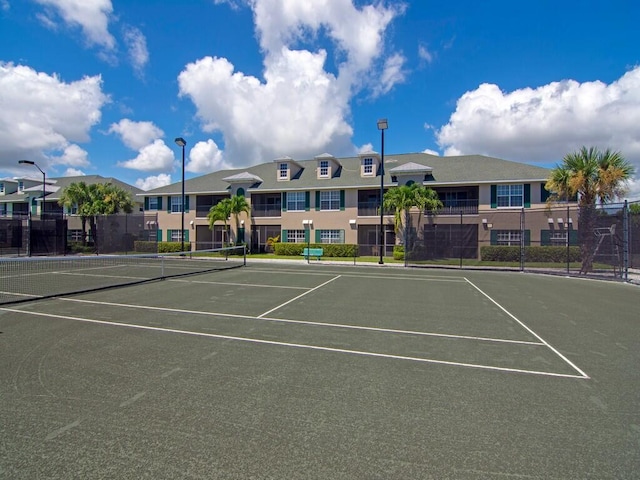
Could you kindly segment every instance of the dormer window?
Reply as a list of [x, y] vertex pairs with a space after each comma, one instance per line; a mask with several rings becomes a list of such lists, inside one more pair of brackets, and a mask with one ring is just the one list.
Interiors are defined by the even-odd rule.
[[329, 175], [329, 162], [326, 160], [322, 160], [321, 162], [320, 160], [320, 165], [319, 170], [320, 168], [319, 175], [321, 177], [328, 177]]
[[21, 179], [18, 183], [18, 192], [21, 192], [21, 194], [24, 190], [24, 183]]
[[374, 163], [373, 158], [369, 157], [363, 159], [363, 175], [373, 175], [373, 165]]
[[5, 190], [4, 185], [4, 183], [0, 182], [0, 194], [4, 194]]
[[288, 164], [286, 163], [280, 163], [278, 168], [279, 170], [279, 178], [282, 179], [287, 179], [288, 177]]

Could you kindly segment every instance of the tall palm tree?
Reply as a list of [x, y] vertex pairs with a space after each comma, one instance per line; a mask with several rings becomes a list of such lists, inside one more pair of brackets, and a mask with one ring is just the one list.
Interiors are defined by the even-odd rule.
[[[209, 228], [213, 231], [215, 223], [221, 220], [224, 224], [224, 231], [228, 232], [227, 223], [232, 213], [231, 204], [231, 198], [225, 198], [218, 202], [218, 203], [211, 207], [207, 215], [207, 217], [209, 224]], [[224, 238], [223, 241], [224, 244]]]
[[73, 182], [64, 189], [58, 202], [62, 206], [66, 207], [70, 212], [72, 208], [77, 208], [77, 212], [81, 219], [82, 237], [82, 242], [83, 246], [86, 245], [86, 227], [88, 218], [86, 205], [91, 202], [91, 197], [89, 188], [85, 182]]
[[601, 151], [595, 147], [583, 147], [579, 150], [568, 154], [563, 158], [563, 163], [552, 169], [550, 176], [546, 183], [545, 188], [553, 193], [551, 199], [567, 199], [577, 195], [580, 212], [580, 227], [579, 231], [582, 260], [581, 273], [589, 273], [592, 269], [595, 245], [594, 229], [595, 225], [595, 207], [597, 203], [604, 204], [624, 195], [628, 181], [634, 173], [634, 167], [625, 160], [621, 153], [608, 149]]
[[233, 215], [235, 223], [235, 227], [236, 243], [240, 240], [238, 239], [240, 226], [239, 216], [243, 213], [250, 214], [250, 206], [246, 199], [243, 195], [235, 195], [230, 198], [231, 210], [231, 214]]
[[130, 193], [124, 189], [110, 183], [105, 184], [101, 184], [101, 194], [103, 198], [104, 206], [104, 210], [103, 214], [114, 214], [122, 212], [127, 213], [131, 213], [133, 210], [133, 201]]
[[[410, 210], [415, 207], [419, 208], [421, 212], [428, 210], [435, 210], [443, 206], [436, 192], [430, 188], [427, 188], [416, 183], [408, 184], [388, 190], [384, 195], [383, 200], [383, 210], [394, 210], [394, 227], [396, 235], [400, 234], [401, 242], [407, 247], [406, 243], [408, 239], [406, 233], [410, 221], [409, 216]], [[418, 222], [422, 216], [420, 214]]]

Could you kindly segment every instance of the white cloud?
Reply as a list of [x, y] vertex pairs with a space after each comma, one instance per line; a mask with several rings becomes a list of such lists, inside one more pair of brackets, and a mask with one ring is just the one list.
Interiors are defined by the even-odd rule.
[[81, 170], [73, 168], [70, 168], [66, 169], [63, 175], [65, 177], [85, 176], [86, 174]]
[[406, 77], [406, 73], [402, 68], [405, 62], [405, 58], [400, 54], [394, 54], [394, 55], [386, 59], [382, 72], [382, 73], [378, 79], [378, 83], [374, 86], [373, 93], [374, 97], [376, 97], [388, 93], [396, 84], [403, 83]]
[[75, 144], [71, 144], [65, 148], [63, 154], [60, 156], [51, 158], [53, 164], [68, 165], [72, 167], [86, 167], [90, 165], [90, 162], [88, 160], [88, 153], [82, 148]]
[[141, 77], [145, 68], [149, 61], [149, 53], [147, 47], [146, 38], [140, 30], [134, 27], [125, 27], [123, 31], [124, 41], [127, 47], [129, 58], [134, 70], [139, 77]]
[[140, 149], [138, 156], [134, 159], [122, 162], [118, 162], [118, 166], [126, 168], [147, 171], [158, 171], [169, 170], [174, 167], [175, 158], [172, 150], [165, 144], [163, 140], [158, 139], [152, 143]]
[[112, 50], [116, 47], [116, 42], [113, 36], [108, 32], [108, 25], [113, 9], [111, 0], [34, 0], [38, 3], [51, 9], [44, 18], [46, 18], [48, 24], [54, 24], [56, 23], [53, 17], [53, 12], [57, 13], [67, 25], [74, 27], [80, 27], [85, 37], [87, 43], [92, 46], [95, 45], [102, 47], [107, 50]]
[[[179, 76], [180, 95], [189, 97], [195, 105], [204, 131], [220, 130], [224, 134], [225, 158], [235, 165], [246, 165], [285, 155], [304, 157], [327, 151], [337, 154], [355, 151], [351, 141], [352, 129], [347, 120], [350, 116], [349, 103], [353, 95], [366, 88], [382, 94], [403, 78], [401, 54], [391, 55], [387, 60], [383, 55], [383, 34], [390, 21], [404, 11], [404, 7], [385, 7], [380, 3], [359, 7], [351, 0], [325, 0], [303, 1], [277, 0], [252, 0], [249, 4], [253, 8], [256, 30], [264, 55], [264, 81], [235, 70], [233, 65], [228, 59], [206, 57], [189, 64]], [[327, 51], [318, 47], [316, 35], [321, 32], [334, 43], [330, 46], [337, 61], [337, 73], [329, 73], [325, 67]], [[385, 77], [382, 88], [370, 73], [378, 67], [377, 63], [384, 63]]]
[[224, 154], [213, 140], [210, 139], [206, 142], [198, 142], [191, 150], [189, 154], [189, 160], [185, 168], [186, 171], [196, 173], [208, 173], [219, 170], [230, 168], [224, 159]]
[[136, 180], [135, 186], [145, 191], [150, 190], [171, 184], [171, 176], [167, 174], [159, 174], [161, 175], [146, 177], [148, 178], [140, 179]]
[[374, 148], [372, 144], [370, 143], [368, 143], [361, 146], [357, 149], [358, 154], [366, 153], [374, 151]]
[[436, 151], [430, 149], [426, 149], [421, 153], [423, 153], [436, 156], [440, 156], [440, 153]]
[[563, 156], [584, 146], [594, 146], [619, 150], [636, 168], [636, 177], [640, 172], [640, 141], [638, 126], [640, 122], [640, 67], [635, 67], [610, 85], [599, 81], [579, 83], [573, 80], [555, 82], [536, 88], [525, 88], [509, 92], [502, 92], [497, 85], [482, 84], [476, 90], [465, 93], [457, 102], [456, 110], [451, 116], [448, 123], [437, 132], [437, 141], [447, 155], [480, 153], [515, 160], [533, 162], [561, 162]]
[[426, 46], [421, 44], [418, 48], [418, 55], [420, 59], [430, 64], [433, 60], [434, 59], [434, 55], [430, 52]]
[[[0, 62], [0, 92], [2, 92], [2, 107], [0, 111], [0, 167], [13, 166], [16, 160], [24, 158], [45, 163], [53, 162], [78, 161], [78, 146], [65, 150], [74, 142], [85, 142], [89, 140], [89, 130], [101, 120], [101, 107], [110, 100], [101, 90], [102, 82], [100, 76], [86, 77], [67, 84], [57, 76], [35, 71], [29, 67]], [[59, 160], [55, 158], [58, 152], [62, 154]]]
[[148, 145], [153, 141], [158, 139], [164, 137], [164, 132], [152, 122], [146, 121], [138, 122], [125, 118], [119, 122], [111, 124], [108, 132], [118, 134], [126, 146], [134, 150], [139, 150]]

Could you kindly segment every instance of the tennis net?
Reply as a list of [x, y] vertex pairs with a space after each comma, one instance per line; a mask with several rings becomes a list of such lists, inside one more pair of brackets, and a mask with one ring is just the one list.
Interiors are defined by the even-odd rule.
[[55, 297], [147, 282], [151, 281], [241, 267], [246, 266], [246, 246], [239, 246], [179, 253], [153, 254], [41, 257], [0, 259], [0, 304], [17, 303], [37, 299]]

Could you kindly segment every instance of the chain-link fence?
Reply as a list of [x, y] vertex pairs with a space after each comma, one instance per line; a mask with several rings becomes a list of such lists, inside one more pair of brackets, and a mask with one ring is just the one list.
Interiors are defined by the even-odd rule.
[[475, 215], [432, 215], [420, 216], [413, 214], [406, 221], [402, 233], [398, 231], [406, 263], [410, 265], [438, 264], [463, 267], [482, 267], [509, 268], [530, 271], [612, 277], [628, 280], [629, 273], [640, 268], [640, 203], [624, 203], [580, 209], [575, 205], [558, 205], [539, 209], [503, 210], [497, 209], [482, 211]]

